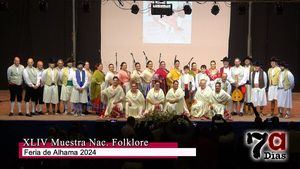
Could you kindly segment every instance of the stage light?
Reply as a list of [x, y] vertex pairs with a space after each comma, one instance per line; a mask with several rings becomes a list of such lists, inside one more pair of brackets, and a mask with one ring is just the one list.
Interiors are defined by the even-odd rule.
[[283, 4], [279, 2], [275, 4], [275, 13], [278, 15], [282, 15], [283, 13]]
[[191, 9], [190, 5], [187, 4], [183, 6], [185, 7], [183, 8], [184, 12], [186, 15], [190, 15], [192, 13], [192, 9]]
[[139, 12], [139, 8], [137, 4], [133, 4], [131, 8], [131, 13], [136, 14]]
[[8, 2], [6, 1], [1, 1], [0, 4], [0, 11], [4, 11], [8, 10]]
[[211, 7], [211, 12], [213, 15], [217, 15], [218, 14], [220, 10], [219, 7], [215, 2], [212, 8]]
[[241, 15], [245, 15], [246, 11], [246, 6], [244, 4], [240, 4], [238, 8], [238, 14]]
[[82, 8], [84, 13], [89, 13], [90, 11], [90, 4], [89, 0], [84, 0], [82, 3]]
[[40, 0], [39, 3], [39, 10], [42, 12], [46, 12], [48, 9], [48, 2], [45, 0]]

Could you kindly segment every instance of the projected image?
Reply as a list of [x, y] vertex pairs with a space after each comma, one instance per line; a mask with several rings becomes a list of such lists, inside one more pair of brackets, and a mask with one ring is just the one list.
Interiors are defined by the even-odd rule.
[[[149, 10], [143, 14], [143, 43], [152, 43], [175, 44], [191, 44], [191, 33], [192, 15], [185, 15], [182, 9], [186, 2], [167, 2], [173, 4], [173, 9], [174, 13], [170, 16], [163, 16], [163, 17], [156, 15], [151, 15], [151, 10]], [[150, 6], [151, 6], [151, 2], [144, 2], [143, 4], [145, 9]]]

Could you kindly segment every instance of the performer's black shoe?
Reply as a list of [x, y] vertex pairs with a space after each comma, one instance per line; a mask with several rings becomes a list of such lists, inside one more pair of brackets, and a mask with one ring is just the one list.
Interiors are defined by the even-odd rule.
[[11, 111], [9, 114], [9, 116], [13, 116], [14, 115]]
[[231, 116], [232, 114], [233, 116], [238, 114], [235, 112], [231, 112]]
[[43, 115], [43, 112], [41, 111], [36, 113], [38, 113], [38, 115]]
[[38, 115], [38, 113], [36, 112], [31, 112], [31, 115]]
[[31, 113], [26, 113], [27, 118], [28, 117], [32, 117]]
[[239, 113], [239, 116], [243, 116], [243, 113]]
[[57, 113], [60, 114], [61, 114], [60, 110], [57, 110]]
[[20, 116], [24, 116], [24, 114], [20, 112], [17, 114]]

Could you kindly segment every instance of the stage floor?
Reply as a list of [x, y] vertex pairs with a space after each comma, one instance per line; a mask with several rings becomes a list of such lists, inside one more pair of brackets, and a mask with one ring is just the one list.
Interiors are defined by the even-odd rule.
[[[77, 117], [70, 115], [42, 115], [30, 117], [22, 116], [8, 116], [9, 110], [9, 91], [5, 90], [0, 90], [0, 120], [24, 120], [45, 121], [105, 121], [109, 119], [101, 119], [97, 116], [95, 114], [91, 114], [81, 117]], [[293, 93], [293, 107], [292, 111], [291, 118], [287, 119], [280, 119], [280, 121], [285, 122], [300, 122], [300, 93]], [[254, 115], [245, 115], [241, 117], [239, 116], [233, 116], [232, 120], [234, 121], [232, 122], [247, 122], [254, 121]], [[265, 106], [264, 113], [266, 114], [271, 111], [270, 110], [270, 106], [269, 104], [266, 108]], [[194, 121], [205, 121], [207, 120], [193, 119], [191, 120]], [[22, 107], [22, 108], [23, 113], [25, 109], [25, 105], [23, 102]], [[127, 119], [121, 118], [115, 120], [124, 121]], [[263, 120], [269, 116], [262, 116]], [[16, 104], [15, 107], [15, 111], [17, 107], [17, 105]]]

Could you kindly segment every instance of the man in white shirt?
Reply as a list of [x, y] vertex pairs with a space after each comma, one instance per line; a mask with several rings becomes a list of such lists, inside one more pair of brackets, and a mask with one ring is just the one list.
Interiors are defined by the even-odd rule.
[[20, 64], [20, 59], [19, 57], [15, 57], [14, 60], [14, 64], [10, 66], [7, 70], [7, 77], [9, 85], [10, 97], [10, 111], [9, 116], [13, 116], [14, 114], [14, 107], [16, 96], [17, 98], [18, 108], [18, 112], [20, 116], [24, 114], [21, 111], [22, 93], [23, 91], [22, 86], [23, 80], [22, 76], [23, 74], [24, 66]]
[[[59, 102], [57, 106], [57, 113], [61, 114], [59, 113], [61, 113], [60, 109], [61, 105], [61, 98], [60, 100], [61, 96], [62, 86], [62, 82], [60, 78], [58, 80], [58, 96]], [[57, 62], [57, 68], [59, 76], [60, 77], [61, 77], [63, 68], [64, 68], [64, 63], [63, 59], [59, 59]]]
[[210, 79], [207, 74], [207, 69], [206, 65], [201, 65], [200, 70], [200, 72], [196, 75], [195, 80], [195, 86], [197, 90], [200, 86], [199, 85], [201, 80], [204, 79], [206, 82], [206, 86], [209, 86], [210, 88]]
[[[30, 57], [27, 61], [27, 66], [24, 70], [23, 73], [23, 77], [26, 85], [25, 90], [25, 96], [24, 101], [25, 99], [26, 112], [26, 116], [31, 117], [32, 115], [36, 115], [35, 110], [35, 103], [37, 99], [37, 90], [39, 85], [38, 72], [36, 68], [34, 66], [33, 68], [34, 62], [35, 61], [31, 58]], [[30, 102], [31, 104], [31, 113], [29, 110]]]
[[42, 81], [42, 75], [44, 70], [43, 65], [43, 61], [40, 61], [40, 59], [37, 63], [37, 67], [38, 73], [37, 73], [39, 84], [37, 91], [36, 108], [36, 112], [41, 115], [44, 113], [42, 112], [44, 103], [43, 100], [43, 95], [44, 85]]

